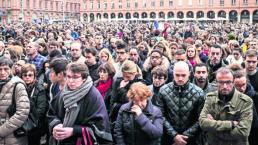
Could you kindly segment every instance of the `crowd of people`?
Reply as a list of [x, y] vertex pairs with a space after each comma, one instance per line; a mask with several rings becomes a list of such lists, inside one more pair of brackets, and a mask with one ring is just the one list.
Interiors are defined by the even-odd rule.
[[185, 23], [163, 23], [159, 25], [147, 22], [137, 23], [115, 22], [95, 22], [89, 23], [76, 22], [72, 23], [50, 24], [15, 23], [1, 25], [0, 36], [0, 145], [104, 145], [233, 145], [258, 145], [258, 118], [257, 114], [258, 106], [258, 24], [224, 23], [197, 23], [193, 22]]

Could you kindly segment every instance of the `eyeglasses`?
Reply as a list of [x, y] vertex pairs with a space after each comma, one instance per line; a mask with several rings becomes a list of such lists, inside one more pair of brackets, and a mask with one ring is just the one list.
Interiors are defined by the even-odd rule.
[[67, 80], [76, 80], [82, 77], [83, 76], [70, 76], [68, 75], [66, 76]]
[[229, 85], [233, 83], [233, 81], [216, 81], [218, 85], [225, 85], [223, 84]]
[[22, 74], [22, 77], [33, 77], [35, 75], [33, 74]]

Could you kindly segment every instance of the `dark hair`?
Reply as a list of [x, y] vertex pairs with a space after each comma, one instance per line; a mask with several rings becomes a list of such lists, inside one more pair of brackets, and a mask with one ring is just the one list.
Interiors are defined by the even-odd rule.
[[87, 66], [85, 65], [87, 64], [75, 62], [71, 62], [73, 63], [68, 64], [66, 68], [66, 70], [69, 70], [73, 72], [74, 73], [80, 73], [83, 79], [86, 79], [89, 75], [89, 71]]
[[126, 52], [128, 52], [128, 49], [125, 43], [121, 41], [117, 41], [116, 43], [117, 49], [125, 49]]
[[36, 78], [37, 74], [35, 65], [34, 64], [30, 64], [28, 63], [26, 64], [22, 67], [21, 74], [24, 74], [30, 71], [32, 71], [34, 75], [34, 78]]
[[183, 49], [178, 49], [177, 51], [176, 49], [175, 55], [182, 55], [186, 53], [187, 52]]
[[206, 67], [207, 73], [208, 71], [208, 65], [204, 63], [197, 63], [194, 68], [194, 72], [195, 72], [197, 67]]
[[83, 54], [85, 55], [85, 53], [89, 53], [96, 57], [98, 55], [98, 51], [94, 48], [89, 48], [85, 49]]
[[13, 61], [10, 59], [3, 56], [1, 57], [0, 58], [0, 66], [4, 66], [5, 65], [9, 66], [9, 68], [12, 68], [13, 64]]
[[49, 54], [49, 58], [51, 59], [55, 57], [62, 57], [62, 53], [59, 49], [56, 49], [52, 50]]
[[159, 49], [153, 49], [150, 53], [150, 55], [155, 52], [159, 53], [162, 58], [163, 54]]
[[60, 72], [65, 72], [66, 68], [66, 67], [68, 64], [68, 60], [64, 58], [55, 58], [50, 62], [49, 67], [49, 68], [54, 70], [55, 74], [62, 73]]
[[168, 76], [168, 72], [167, 69], [163, 68], [165, 67], [159, 66], [157, 66], [153, 68], [151, 72], [151, 76], [153, 77], [153, 75], [156, 75], [160, 77], [160, 76], [164, 76], [165, 81], [166, 80]]
[[222, 52], [222, 47], [218, 44], [213, 44], [211, 47], [218, 49], [220, 49]]
[[98, 72], [103, 71], [107, 72], [109, 75], [110, 76], [114, 77], [112, 76], [114, 76], [116, 71], [115, 70], [114, 66], [112, 64], [108, 63], [105, 63], [101, 64], [98, 68]]

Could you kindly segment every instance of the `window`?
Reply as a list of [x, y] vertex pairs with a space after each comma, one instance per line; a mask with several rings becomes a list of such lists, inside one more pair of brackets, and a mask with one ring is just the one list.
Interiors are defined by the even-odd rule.
[[56, 11], [58, 11], [59, 10], [58, 5], [58, 1], [56, 1]]
[[33, 7], [35, 10], [36, 6], [36, 0], [33, 0]]
[[258, 0], [256, 0], [256, 4], [258, 5]]
[[115, 7], [115, 5], [114, 0], [112, 0], [111, 5], [111, 9], [114, 9]]
[[73, 12], [73, 5], [74, 4], [70, 3], [70, 12]]
[[9, 9], [11, 6], [11, 2], [12, 1], [8, 0], [8, 5]]
[[155, 0], [152, 0], [151, 2], [151, 6], [154, 7], [155, 7]]
[[138, 8], [138, 3], [139, 2], [135, 1], [135, 8]]
[[68, 3], [67, 1], [66, 6], [64, 11], [68, 11]]
[[163, 7], [164, 5], [164, 1], [162, 0], [160, 0], [160, 7]]
[[90, 9], [93, 10], [93, 1], [91, 1], [90, 4]]
[[192, 6], [192, 0], [189, 0], [188, 3], [189, 6]]
[[213, 4], [213, 0], [209, 0], [209, 6], [212, 6]]
[[[28, 0], [26, 1], [26, 5], [27, 9], [30, 9], [30, 3], [29, 5], [30, 1]], [[9, 3], [9, 1], [7, 2]], [[9, 5], [10, 4], [8, 4], [8, 5]]]
[[243, 0], [243, 4], [246, 5], [248, 5], [248, 0]]
[[178, 5], [180, 6], [184, 5], [183, 4], [182, 0], [178, 0]]
[[220, 6], [224, 6], [224, 0], [220, 0]]
[[169, 6], [172, 7], [173, 5], [173, 1], [171, 0], [169, 2]]
[[231, 5], [234, 6], [236, 5], [236, 0], [231, 0]]
[[50, 6], [51, 10], [53, 10], [53, 1], [51, 1]]
[[126, 7], [129, 8], [130, 8], [130, 0], [127, 0], [126, 3]]
[[39, 3], [39, 9], [42, 9], [42, 0], [40, 0]]
[[107, 0], [105, 0], [104, 3], [104, 9], [107, 9]]
[[203, 0], [199, 0], [198, 5], [203, 5]]
[[143, 0], [143, 8], [146, 8], [147, 7], [146, 0]]
[[119, 0], [119, 9], [122, 9], [122, 0]]
[[98, 0], [98, 9], [102, 8], [101, 7], [100, 0]]
[[48, 7], [48, 1], [45, 1], [45, 8], [47, 11]]

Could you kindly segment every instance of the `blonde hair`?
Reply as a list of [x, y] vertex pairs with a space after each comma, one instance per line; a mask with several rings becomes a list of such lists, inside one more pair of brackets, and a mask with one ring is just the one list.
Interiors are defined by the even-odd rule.
[[149, 87], [141, 82], [135, 82], [137, 83], [133, 83], [127, 93], [128, 99], [133, 101], [134, 100], [137, 98], [138, 98], [142, 101], [143, 100], [149, 99], [148, 98], [153, 95], [152, 94], [151, 90], [148, 88]]
[[114, 61], [110, 52], [107, 48], [103, 48], [99, 53], [99, 57], [101, 60], [101, 54], [103, 53], [107, 55], [108, 57], [108, 58], [107, 62], [111, 64], [115, 63], [114, 62]]

